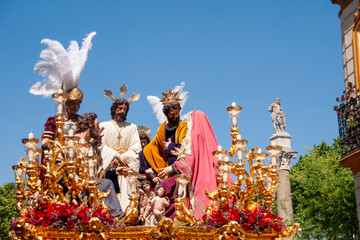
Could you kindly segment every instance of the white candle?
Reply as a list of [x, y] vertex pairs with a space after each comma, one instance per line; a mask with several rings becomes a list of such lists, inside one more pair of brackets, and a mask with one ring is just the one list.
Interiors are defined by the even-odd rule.
[[28, 135], [29, 140], [30, 139], [34, 138], [34, 135], [31, 131]]
[[94, 177], [94, 163], [93, 159], [90, 159], [89, 162], [89, 175], [90, 177]]
[[234, 107], [236, 106], [236, 102], [233, 101], [232, 104], [233, 108]]
[[240, 148], [237, 153], [238, 155], [238, 162], [241, 163], [242, 163], [242, 152]]
[[94, 149], [90, 148], [88, 154], [89, 157], [92, 157], [93, 155], [93, 150]]
[[70, 137], [74, 136], [74, 130], [72, 129], [70, 129], [68, 133]]
[[232, 119], [233, 127], [237, 127], [237, 119], [235, 111], [233, 111], [232, 114]]
[[217, 150], [220, 151], [222, 151], [222, 146], [218, 145], [218, 146]]
[[262, 153], [262, 151], [259, 147], [258, 152], [258, 153]]
[[272, 167], [275, 168], [276, 168], [276, 158], [277, 158], [276, 154], [272, 153]]

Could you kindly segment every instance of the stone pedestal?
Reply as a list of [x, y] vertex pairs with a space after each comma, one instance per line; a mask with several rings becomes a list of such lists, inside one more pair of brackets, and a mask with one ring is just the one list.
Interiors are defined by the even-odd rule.
[[291, 194], [290, 181], [288, 176], [290, 171], [282, 169], [278, 169], [279, 179], [279, 187], [277, 191], [277, 204], [278, 214], [284, 221], [287, 225], [291, 224], [293, 221], [293, 209], [292, 205]]
[[291, 148], [291, 135], [286, 132], [278, 133], [272, 135], [270, 139], [271, 141], [271, 145], [282, 146], [282, 151], [278, 154], [277, 159], [277, 166], [279, 177], [279, 186], [277, 192], [277, 203], [278, 213], [279, 217], [283, 218], [285, 223], [288, 225], [293, 222], [293, 212], [291, 194], [290, 181], [288, 177], [291, 168], [290, 161], [291, 158], [297, 158], [297, 152], [294, 152]]

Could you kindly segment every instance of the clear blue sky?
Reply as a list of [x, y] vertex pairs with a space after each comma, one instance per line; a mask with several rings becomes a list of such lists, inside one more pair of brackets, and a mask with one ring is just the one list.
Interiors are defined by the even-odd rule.
[[281, 0], [276, 1], [194, 0], [169, 1], [157, 0], [99, 1], [82, 0], [74, 1], [0, 0], [0, 69], [1, 135], [0, 146], [1, 153], [0, 184], [13, 181], [14, 177], [11, 167], [25, 154], [21, 141], [31, 130], [39, 139], [46, 119], [55, 114], [56, 108], [53, 100], [31, 95], [29, 89], [33, 83], [43, 79], [32, 71], [39, 58], [40, 52], [47, 47], [39, 42], [45, 38], [57, 40], [67, 47], [71, 39], [81, 42], [85, 35], [93, 31], [97, 32], [83, 72], [80, 78], [80, 87], [85, 95], [79, 113], [96, 112], [100, 121], [110, 120], [111, 100], [104, 97], [103, 89], [110, 89], [119, 96], [119, 86], [124, 82], [128, 85], [128, 93], [141, 92], [140, 102], [132, 103], [128, 118], [131, 123], [149, 125], [154, 136], [159, 125], [146, 99], [146, 95], [157, 95], [186, 81], [186, 90], [190, 92], [184, 111], [201, 110], [207, 114], [220, 144], [226, 148], [230, 146], [229, 118], [225, 109], [235, 100], [243, 109], [240, 115], [240, 134], [249, 141], [247, 150], [256, 145], [263, 149], [270, 144], [269, 138], [274, 132], [267, 108], [277, 97], [281, 98], [282, 109], [287, 116], [286, 131], [292, 135], [292, 149], [303, 155], [307, 148], [324, 141], [330, 143], [338, 136], [337, 117], [333, 109], [336, 97], [340, 95], [344, 87], [342, 63], [340, 21], [338, 17], [339, 6], [332, 4], [330, 0], [297, 1]]

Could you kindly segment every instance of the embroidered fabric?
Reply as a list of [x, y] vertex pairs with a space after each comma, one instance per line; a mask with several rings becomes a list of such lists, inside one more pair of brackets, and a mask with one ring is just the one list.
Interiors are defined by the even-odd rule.
[[191, 134], [192, 124], [192, 120], [191, 116], [193, 111], [192, 111], [187, 114], [187, 123], [188, 127], [187, 128], [187, 132], [185, 137], [182, 143], [180, 148], [180, 152], [177, 159], [179, 159], [181, 158], [192, 154], [191, 147]]

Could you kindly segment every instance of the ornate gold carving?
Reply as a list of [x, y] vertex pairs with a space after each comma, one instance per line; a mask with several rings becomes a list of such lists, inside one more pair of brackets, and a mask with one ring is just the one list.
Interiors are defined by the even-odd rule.
[[234, 240], [241, 239], [241, 240], [245, 239], [245, 232], [237, 222], [233, 221], [232, 221], [228, 224], [224, 226], [223, 226], [217, 230], [216, 235], [219, 236], [219, 239]]
[[177, 235], [175, 231], [173, 231], [173, 222], [172, 220], [168, 218], [164, 218], [157, 224], [156, 228], [151, 229], [148, 233], [153, 239], [159, 239], [163, 240], [170, 239], [174, 239], [178, 236]]
[[179, 92], [173, 92], [170, 88], [169, 91], [165, 93], [162, 93], [163, 96], [162, 97], [160, 101], [161, 102], [164, 104], [171, 102], [180, 102], [182, 100], [179, 96]]
[[93, 217], [94, 218], [91, 218], [88, 224], [84, 225], [82, 229], [81, 228], [81, 232], [79, 235], [79, 240], [91, 240], [96, 239], [103, 240], [107, 240], [108, 230], [106, 226], [97, 218]]

